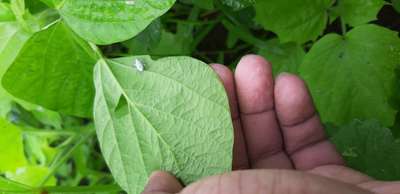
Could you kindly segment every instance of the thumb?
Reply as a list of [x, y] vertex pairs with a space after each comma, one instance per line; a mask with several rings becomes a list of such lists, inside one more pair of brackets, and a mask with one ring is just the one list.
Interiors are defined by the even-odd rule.
[[160, 171], [157, 171], [152, 173], [146, 186], [143, 193], [141, 194], [174, 194], [179, 192], [182, 190], [182, 186], [180, 182], [173, 176], [169, 173]]

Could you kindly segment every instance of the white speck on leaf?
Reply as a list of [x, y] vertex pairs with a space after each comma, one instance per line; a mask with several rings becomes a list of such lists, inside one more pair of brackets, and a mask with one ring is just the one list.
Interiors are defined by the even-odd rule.
[[125, 3], [127, 5], [134, 5], [135, 4], [135, 0], [126, 0]]
[[134, 64], [133, 64], [136, 69], [141, 72], [144, 71], [144, 65], [140, 60], [136, 59], [135, 58]]

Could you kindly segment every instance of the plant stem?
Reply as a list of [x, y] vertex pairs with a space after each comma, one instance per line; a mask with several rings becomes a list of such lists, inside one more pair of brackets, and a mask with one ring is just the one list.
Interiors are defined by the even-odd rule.
[[341, 25], [342, 35], [345, 35], [347, 32], [346, 24], [343, 18], [344, 17], [340, 17], [340, 21]]

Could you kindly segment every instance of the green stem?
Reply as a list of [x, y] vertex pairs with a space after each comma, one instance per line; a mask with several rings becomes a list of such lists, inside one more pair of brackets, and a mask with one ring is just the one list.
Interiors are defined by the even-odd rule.
[[345, 35], [347, 32], [346, 24], [342, 16], [340, 19], [342, 33], [342, 35]]
[[24, 128], [22, 132], [25, 135], [31, 135], [44, 136], [48, 137], [57, 136], [72, 136], [76, 135], [76, 133], [72, 131], [62, 130], [42, 130], [30, 128]]

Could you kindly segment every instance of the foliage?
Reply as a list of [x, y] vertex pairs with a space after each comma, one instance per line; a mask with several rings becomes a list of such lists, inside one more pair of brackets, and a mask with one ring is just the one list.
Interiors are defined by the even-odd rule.
[[400, 1], [368, 0], [157, 0], [112, 0], [108, 1], [86, 0], [0, 0], [0, 134], [0, 193], [118, 193], [122, 190], [134, 194], [141, 192], [150, 172], [157, 169], [172, 171], [186, 184], [202, 177], [227, 171], [231, 168], [233, 137], [228, 105], [224, 89], [216, 76], [205, 63], [187, 56], [198, 58], [208, 63], [216, 62], [228, 65], [233, 69], [242, 55], [249, 53], [258, 53], [266, 57], [273, 65], [274, 76], [284, 71], [301, 75], [308, 84], [322, 119], [327, 125], [327, 131], [350, 166], [382, 180], [400, 180], [399, 162], [400, 114], [400, 66]]

